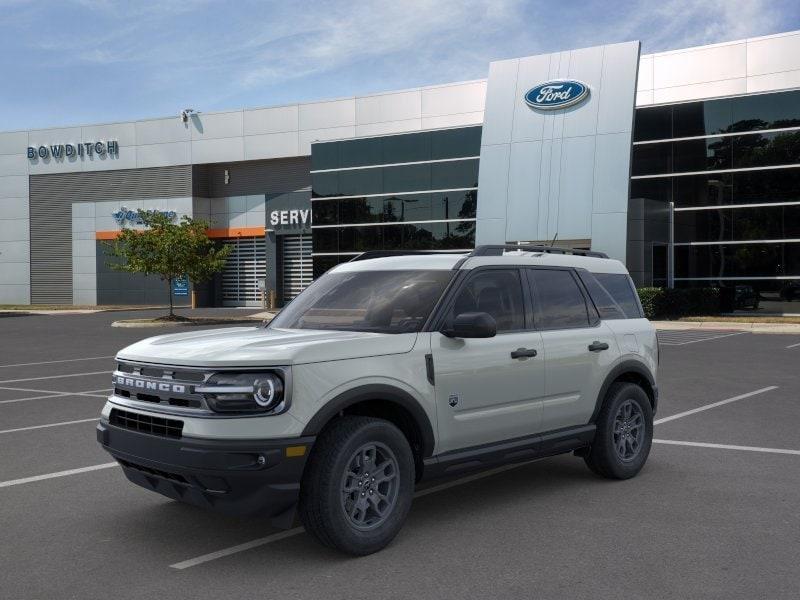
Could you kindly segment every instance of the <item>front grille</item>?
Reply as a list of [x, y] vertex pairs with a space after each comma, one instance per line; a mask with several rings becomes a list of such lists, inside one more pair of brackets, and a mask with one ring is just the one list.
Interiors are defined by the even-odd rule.
[[111, 411], [109, 419], [110, 424], [120, 427], [139, 432], [163, 437], [174, 438], [181, 438], [184, 423], [180, 420], [162, 418], [118, 409], [114, 407]]
[[202, 394], [194, 392], [195, 387], [202, 386], [212, 372], [165, 366], [145, 366], [123, 362], [119, 362], [112, 380], [115, 395], [137, 401], [196, 410], [209, 410]]

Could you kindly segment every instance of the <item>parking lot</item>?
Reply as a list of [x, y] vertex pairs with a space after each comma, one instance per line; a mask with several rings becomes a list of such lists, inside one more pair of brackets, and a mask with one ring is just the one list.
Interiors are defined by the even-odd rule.
[[800, 453], [798, 384], [800, 335], [758, 335], [741, 332], [694, 330], [664, 332], [661, 337], [660, 402], [653, 449], [647, 466], [637, 478], [620, 483], [592, 476], [581, 460], [567, 455], [436, 483], [419, 490], [405, 528], [385, 551], [363, 558], [350, 558], [321, 547], [298, 527], [285, 532], [272, 529], [266, 520], [227, 518], [176, 502], [131, 485], [95, 440], [94, 428], [108, 388], [115, 350], [140, 338], [177, 329], [111, 329], [110, 321], [147, 312], [56, 316], [0, 316], [0, 598], [324, 598], [721, 598], [800, 598], [797, 563], [800, 552]]

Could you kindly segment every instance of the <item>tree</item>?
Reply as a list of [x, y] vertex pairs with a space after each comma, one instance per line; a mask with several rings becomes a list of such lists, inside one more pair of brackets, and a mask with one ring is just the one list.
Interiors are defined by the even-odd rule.
[[169, 319], [174, 321], [173, 282], [177, 279], [185, 276], [193, 282], [199, 283], [207, 280], [222, 269], [231, 250], [229, 245], [220, 247], [207, 236], [208, 223], [185, 216], [177, 224], [168, 216], [157, 211], [138, 210], [138, 219], [145, 228], [141, 229], [124, 228], [114, 242], [106, 244], [110, 255], [121, 260], [107, 264], [113, 270], [149, 275], [156, 274], [168, 287], [170, 303]]

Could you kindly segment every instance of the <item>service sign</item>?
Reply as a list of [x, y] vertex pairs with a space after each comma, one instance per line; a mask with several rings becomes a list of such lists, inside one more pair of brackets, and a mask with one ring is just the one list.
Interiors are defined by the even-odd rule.
[[557, 80], [540, 84], [530, 89], [524, 96], [525, 102], [532, 108], [539, 110], [554, 110], [573, 106], [585, 100], [589, 95], [589, 86], [581, 82], [572, 80]]

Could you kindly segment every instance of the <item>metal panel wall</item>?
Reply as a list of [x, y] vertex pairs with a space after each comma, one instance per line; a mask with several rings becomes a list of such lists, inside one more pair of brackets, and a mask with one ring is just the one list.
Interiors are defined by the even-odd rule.
[[191, 166], [186, 165], [146, 169], [130, 169], [111, 171], [65, 173], [30, 176], [31, 304], [63, 303], [68, 304], [73, 303], [72, 234], [72, 203], [77, 201], [124, 200], [191, 196]]
[[[606, 252], [614, 258], [625, 259], [625, 232], [628, 197], [631, 138], [639, 49], [639, 42], [629, 42], [491, 63], [481, 146], [476, 244], [559, 239], [591, 239], [592, 248]], [[590, 92], [587, 101], [560, 109], [543, 111], [529, 107], [524, 98], [527, 91], [537, 85], [559, 79], [576, 79], [589, 86]]]

